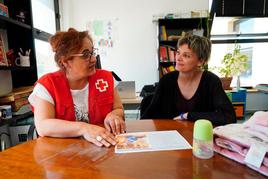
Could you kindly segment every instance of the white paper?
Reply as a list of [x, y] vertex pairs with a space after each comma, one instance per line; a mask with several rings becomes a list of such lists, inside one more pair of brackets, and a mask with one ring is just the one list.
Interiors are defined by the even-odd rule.
[[129, 133], [118, 135], [117, 138], [119, 141], [115, 148], [115, 153], [124, 153], [141, 152], [154, 151], [175, 150], [190, 149], [192, 148], [190, 144], [175, 130], [171, 130], [173, 131], [165, 131], [143, 132]]

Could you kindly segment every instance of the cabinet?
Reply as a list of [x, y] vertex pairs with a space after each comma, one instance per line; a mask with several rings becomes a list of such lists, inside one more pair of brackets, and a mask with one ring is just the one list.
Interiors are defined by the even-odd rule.
[[[2, 42], [2, 46], [5, 52], [9, 52], [13, 51], [12, 55], [8, 56], [7, 60], [8, 62], [8, 66], [0, 66], [0, 76], [1, 86], [0, 90], [5, 88], [2, 86], [9, 85], [10, 80], [12, 83], [11, 91], [12, 87], [16, 88], [24, 86], [30, 86], [34, 84], [37, 79], [37, 73], [35, 52], [34, 43], [34, 30], [33, 26], [32, 17], [31, 0], [5, 0], [0, 2], [5, 5], [8, 9], [8, 16], [0, 15], [0, 31]], [[11, 142], [9, 137], [11, 133], [9, 127], [13, 122], [18, 120], [22, 118], [32, 116], [31, 112], [26, 113], [26, 114], [18, 116], [13, 116], [13, 118], [6, 121], [0, 121], [1, 147], [1, 151], [11, 146], [11, 144], [15, 145], [15, 143]], [[23, 55], [25, 55], [26, 50], [30, 51], [30, 66], [24, 67], [15, 65], [15, 61], [19, 56], [19, 52], [23, 50]], [[3, 90], [3, 95], [5, 91], [7, 90]], [[10, 78], [7, 81], [6, 78]], [[2, 79], [5, 78], [5, 80]]]
[[244, 119], [245, 115], [247, 93], [247, 90], [242, 88], [240, 90], [236, 91], [231, 91], [227, 90], [226, 93], [232, 103], [235, 110], [236, 115], [237, 119]]
[[[11, 71], [13, 89], [19, 87], [33, 85], [37, 78], [37, 73], [34, 43], [34, 35], [32, 18], [31, 1], [29, 0], [21, 0], [17, 1], [11, 0], [2, 1], [4, 5], [8, 7], [8, 17], [0, 15], [0, 25], [1, 35], [7, 38], [3, 40], [6, 51], [13, 49], [14, 53], [14, 58], [9, 58], [9, 66], [0, 66], [0, 70], [7, 70]], [[16, 66], [14, 61], [19, 55], [20, 49], [25, 52], [25, 51], [30, 49], [30, 67], [26, 67]]]
[[177, 44], [178, 39], [185, 33], [190, 31], [195, 34], [198, 35], [208, 36], [209, 32], [209, 28], [208, 19], [207, 17], [202, 17], [198, 18], [190, 18], [168, 19], [159, 19], [158, 22], [158, 32], [159, 30], [158, 37], [158, 63], [159, 75], [160, 79], [164, 74], [175, 70], [175, 52]]
[[[0, 66], [0, 95], [2, 100], [0, 104], [10, 104], [11, 101], [16, 101], [14, 96], [6, 95], [13, 88], [18, 88], [24, 86], [33, 86], [37, 79], [37, 60], [38, 50], [43, 52], [42, 53], [38, 59], [42, 58], [42, 54], [46, 53], [43, 46], [37, 50], [34, 48], [38, 46], [38, 41], [43, 43], [48, 41], [48, 38], [52, 35], [46, 32], [54, 27], [55, 31], [60, 29], [59, 22], [60, 15], [59, 14], [59, 7], [58, 0], [45, 0], [47, 1], [39, 0], [0, 0], [2, 4], [8, 8], [8, 16], [0, 15], [0, 34], [3, 36], [4, 48], [6, 52], [11, 52], [8, 50], [13, 50], [14, 56], [9, 56], [8, 61], [9, 61], [8, 66]], [[30, 92], [19, 95], [17, 106], [20, 110], [18, 111], [12, 107], [13, 113], [13, 118], [6, 120], [0, 120], [0, 127], [1, 147], [1, 151], [11, 145], [15, 145], [22, 142], [26, 139], [29, 126], [33, 121], [33, 113], [28, 111], [28, 105], [24, 105], [25, 100], [30, 93]], [[24, 54], [26, 50], [30, 51], [30, 66], [19, 66], [15, 65], [15, 59], [19, 57], [19, 53], [22, 50]], [[10, 88], [4, 87], [7, 83], [12, 81], [12, 87]], [[5, 142], [10, 135], [11, 141]], [[54, 14], [55, 12], [55, 20], [53, 20]], [[56, 22], [56, 26], [52, 25]], [[37, 26], [41, 24], [44, 26]], [[9, 100], [7, 102], [3, 99]], [[22, 108], [19, 104], [24, 106]], [[5, 78], [5, 80], [1, 79]]]

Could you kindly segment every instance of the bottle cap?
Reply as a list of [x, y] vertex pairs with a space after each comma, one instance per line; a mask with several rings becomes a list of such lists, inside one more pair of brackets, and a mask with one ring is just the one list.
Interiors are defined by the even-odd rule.
[[194, 138], [197, 139], [207, 141], [209, 141], [213, 139], [213, 130], [212, 132], [213, 127], [211, 122], [207, 120], [203, 119], [199, 119], [201, 120], [197, 120], [194, 124]]

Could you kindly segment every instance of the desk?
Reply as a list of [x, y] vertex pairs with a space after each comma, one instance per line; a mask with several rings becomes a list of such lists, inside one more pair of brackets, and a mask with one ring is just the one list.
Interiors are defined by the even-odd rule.
[[140, 115], [139, 116], [140, 112], [140, 105], [143, 98], [139, 96], [136, 96], [136, 98], [131, 98], [125, 99], [127, 98], [121, 98], [122, 103], [124, 107], [125, 117], [126, 120], [134, 120], [132, 119], [136, 120], [139, 119]]
[[125, 110], [131, 110], [136, 109], [140, 106], [142, 99], [142, 97], [138, 96], [135, 97], [137, 98], [127, 98], [127, 99], [125, 98], [121, 98], [121, 100]]
[[[82, 139], [63, 139], [49, 138], [43, 137], [8, 149], [0, 154], [0, 164], [1, 178], [95, 178], [106, 178], [110, 179], [114, 178], [118, 179], [123, 178], [151, 178], [155, 179], [160, 178], [164, 179], [169, 178], [200, 178], [207, 179], [214, 178], [218, 179], [257, 178], [261, 179], [265, 177], [245, 166], [217, 154], [211, 159], [207, 160], [196, 159], [192, 154], [192, 150], [187, 150], [167, 151], [121, 154], [114, 154], [114, 147], [108, 148], [100, 148]], [[182, 134], [191, 145], [192, 141], [192, 135], [193, 123], [184, 121], [162, 120], [141, 120], [137, 121], [127, 121], [127, 132], [143, 131], [170, 130], [176, 129]]]

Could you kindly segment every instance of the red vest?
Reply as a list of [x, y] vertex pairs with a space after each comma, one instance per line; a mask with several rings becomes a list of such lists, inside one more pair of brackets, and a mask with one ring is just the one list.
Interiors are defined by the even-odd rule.
[[[89, 84], [88, 101], [88, 106], [89, 120], [91, 124], [102, 124], [107, 114], [113, 110], [113, 103], [114, 83], [112, 73], [104, 70], [99, 70], [97, 69], [95, 74], [89, 76], [88, 80]], [[48, 91], [52, 97], [54, 101], [55, 105], [55, 118], [71, 121], [75, 121], [75, 114], [74, 105], [70, 90], [69, 84], [66, 77], [65, 72], [60, 70], [56, 72], [47, 74], [41, 77], [37, 82], [43, 85]]]

